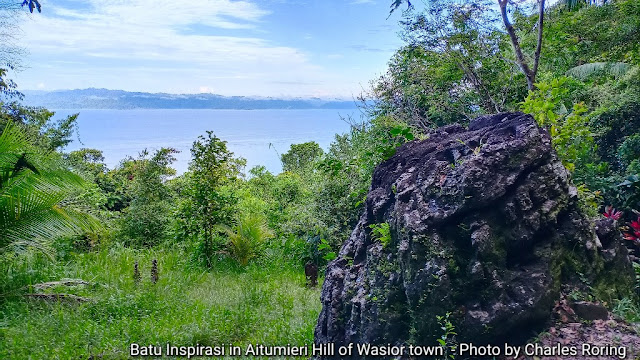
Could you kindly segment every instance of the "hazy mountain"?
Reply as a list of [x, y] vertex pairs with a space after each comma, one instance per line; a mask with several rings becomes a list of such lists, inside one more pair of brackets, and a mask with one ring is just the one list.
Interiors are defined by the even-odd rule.
[[297, 99], [256, 98], [239, 96], [230, 97], [212, 94], [177, 94], [130, 92], [119, 90], [112, 90], [91, 88], [78, 90], [38, 91], [24, 91], [25, 97], [24, 102], [32, 106], [41, 106], [51, 109], [133, 109], [137, 108], [160, 109], [344, 109], [355, 108], [356, 104], [351, 100], [327, 100], [315, 98], [307, 99]]

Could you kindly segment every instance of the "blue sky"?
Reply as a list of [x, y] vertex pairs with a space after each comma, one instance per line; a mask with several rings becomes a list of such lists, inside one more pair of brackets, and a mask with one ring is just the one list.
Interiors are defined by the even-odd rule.
[[400, 12], [395, 13], [388, 19], [390, 0], [213, 0], [188, 1], [168, 0], [75, 0], [53, 1], [41, 0], [43, 12], [28, 17], [21, 25], [29, 54], [23, 64], [28, 68], [14, 76], [21, 89], [45, 90], [86, 88], [90, 87], [151, 92], [190, 93], [207, 92], [226, 95], [289, 97], [353, 98], [386, 69], [386, 64], [393, 53], [402, 43], [398, 37]]

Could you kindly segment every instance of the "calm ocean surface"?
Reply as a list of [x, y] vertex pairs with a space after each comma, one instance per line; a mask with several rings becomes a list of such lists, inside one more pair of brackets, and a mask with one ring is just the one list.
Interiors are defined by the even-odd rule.
[[315, 140], [325, 151], [336, 135], [349, 131], [349, 124], [340, 118], [350, 115], [359, 120], [358, 109], [338, 110], [222, 110], [206, 109], [202, 110], [180, 109], [136, 109], [134, 110], [56, 110], [56, 118], [79, 112], [78, 120], [80, 141], [74, 135], [74, 141], [65, 150], [70, 151], [82, 148], [95, 148], [103, 151], [106, 164], [112, 169], [119, 161], [129, 155], [136, 157], [139, 152], [147, 147], [150, 151], [164, 147], [173, 147], [180, 151], [176, 156], [177, 160], [173, 167], [180, 173], [186, 171], [190, 158], [190, 149], [193, 142], [200, 135], [204, 135], [206, 130], [211, 130], [220, 138], [228, 142], [227, 146], [235, 155], [247, 159], [247, 170], [256, 165], [263, 165], [273, 173], [280, 173], [281, 167], [278, 155], [287, 151], [290, 145]]

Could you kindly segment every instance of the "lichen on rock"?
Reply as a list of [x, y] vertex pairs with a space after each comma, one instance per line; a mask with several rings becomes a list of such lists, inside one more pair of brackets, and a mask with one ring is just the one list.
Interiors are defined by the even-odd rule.
[[[398, 148], [396, 154], [375, 168], [363, 215], [336, 259], [329, 264], [321, 296], [323, 306], [315, 332], [315, 343], [335, 343], [339, 346], [351, 343], [435, 345], [435, 339], [443, 333], [435, 316], [450, 313], [461, 341], [477, 343], [522, 343], [543, 328], [563, 287], [570, 286], [588, 291], [604, 299], [630, 292], [633, 287], [633, 272], [619, 235], [601, 223], [597, 234], [592, 222], [580, 210], [577, 204], [577, 191], [571, 183], [569, 174], [553, 151], [549, 135], [537, 125], [531, 116], [520, 113], [504, 113], [476, 118], [467, 129], [457, 124], [438, 129], [427, 140], [411, 142]], [[389, 224], [390, 238], [383, 244], [372, 232], [372, 228], [384, 223]]]

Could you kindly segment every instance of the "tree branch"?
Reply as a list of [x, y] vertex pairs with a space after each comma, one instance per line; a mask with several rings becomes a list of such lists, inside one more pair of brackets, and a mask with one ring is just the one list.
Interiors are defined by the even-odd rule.
[[[516, 60], [523, 73], [524, 73], [527, 79], [528, 87], [531, 91], [535, 88], [533, 84], [535, 79], [535, 74], [529, 67], [520, 46], [515, 30], [513, 26], [510, 22], [508, 18], [507, 11], [508, 0], [498, 0], [499, 5], [502, 18], [506, 29], [511, 41], [516, 56]], [[541, 42], [541, 36], [538, 41]]]
[[534, 57], [533, 78], [534, 82], [538, 71], [539, 62], [540, 58], [541, 51], [543, 38], [544, 14], [545, 4], [545, 0], [540, 1], [539, 9], [538, 32], [537, 45]]

